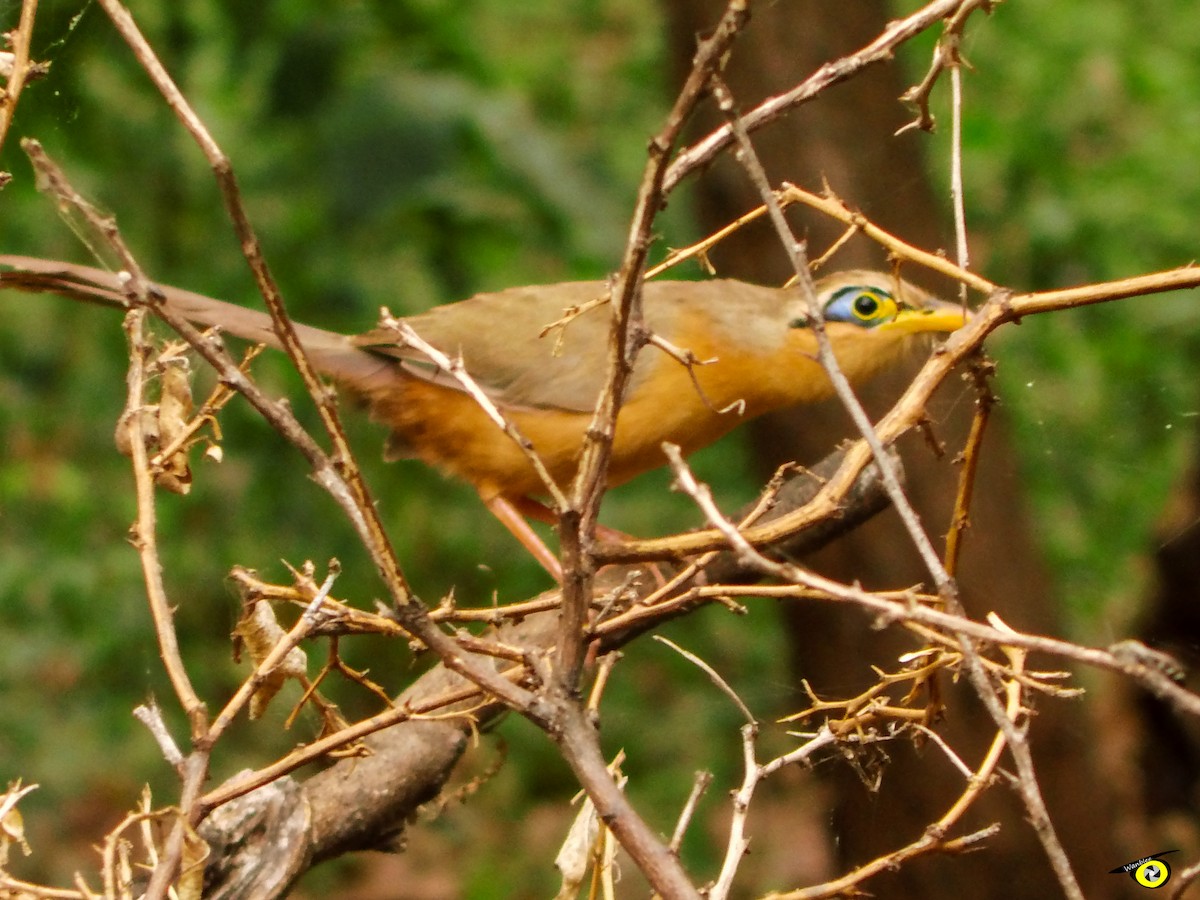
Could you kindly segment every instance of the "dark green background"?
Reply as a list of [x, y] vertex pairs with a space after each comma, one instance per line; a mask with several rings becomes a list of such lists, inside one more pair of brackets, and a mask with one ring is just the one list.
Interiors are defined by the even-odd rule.
[[[371, 326], [382, 304], [399, 314], [513, 284], [602, 276], [617, 266], [648, 136], [658, 128], [669, 97], [661, 23], [653, 8], [636, 2], [313, 3], [296, 0], [132, 5], [140, 24], [233, 163], [268, 258], [296, 318], [347, 331]], [[135, 554], [124, 539], [133, 514], [130, 474], [109, 437], [124, 400], [124, 345], [118, 316], [48, 298], [5, 294], [0, 311], [0, 775], [43, 784], [24, 805], [40, 861], [61, 875], [89, 863], [87, 846], [149, 779], [162, 803], [173, 799], [170, 775], [128, 710], [153, 693], [182, 735], [151, 635]], [[1066, 285], [1180, 265], [1197, 256], [1195, 209], [1200, 208], [1200, 12], [1193, 3], [1070, 0], [1054, 4], [1006, 3], [968, 28], [965, 145], [967, 209], [977, 267], [991, 279], [1018, 289]], [[1198, 413], [1194, 292], [1035, 318], [996, 337], [993, 349], [1037, 532], [1079, 636], [1105, 640], [1134, 603], [1153, 526], [1188, 460]], [[49, 76], [28, 88], [0, 164], [16, 177], [0, 197], [0, 250], [88, 259], [49, 201], [37, 193], [15, 138], [36, 136], [89, 196], [115, 216], [151, 277], [250, 304], [254, 291], [204, 159], [159, 99], [97, 6], [48, 0], [41, 5], [34, 54], [53, 63]], [[225, 462], [197, 462], [193, 495], [161, 498], [158, 515], [168, 582], [190, 671], [215, 705], [240, 679], [225, 640], [238, 608], [224, 575], [235, 562], [285, 580], [284, 561], [341, 559], [338, 593], [367, 605], [382, 592], [352, 535], [296, 455], [236, 400], [223, 417]], [[378, 461], [379, 429], [350, 414], [352, 436], [416, 590], [432, 603], [453, 585], [463, 605], [522, 599], [545, 582], [467, 490], [412, 463], [386, 467]], [[734, 715], [691, 668], [658, 644], [645, 644], [619, 669], [605, 728], [614, 743], [636, 747], [628, 767], [650, 807], [677, 808], [693, 768], [717, 766], [725, 787], [738, 766]], [[788, 680], [772, 614], [764, 608], [744, 621], [713, 613], [675, 628], [714, 665], [754, 674], [736, 685], [757, 713], [774, 714]], [[503, 727], [513, 760], [475, 803], [506, 817], [544, 791], [568, 791], [568, 775], [533, 729], [512, 720]], [[634, 533], [660, 532], [695, 521], [686, 500], [665, 493], [662, 473], [613, 494], [604, 519]], [[240, 727], [214, 765], [218, 778], [312, 734], [309, 720], [280, 736], [281, 708], [262, 723]], [[473, 896], [491, 896], [497, 876], [550, 879], [543, 858], [520, 860], [499, 840], [471, 857]], [[699, 472], [731, 503], [753, 495], [736, 435], [696, 459]], [[349, 658], [395, 689], [420, 665], [399, 645], [349, 646]], [[660, 221], [658, 253], [694, 238], [684, 190]], [[928, 140], [931, 179], [946, 186], [949, 131], [944, 88], [934, 103], [943, 127]], [[258, 367], [271, 389], [298, 398], [298, 382], [277, 359]], [[898, 62], [919, 79], [931, 48], [928, 39], [903, 49]], [[47, 853], [63, 831], [81, 834], [78, 855]], [[369, 698], [350, 690], [337, 695], [350, 715], [371, 711]], [[645, 729], [646, 707], [689, 728]], [[4, 0], [0, 17], [11, 28], [20, 5]]]

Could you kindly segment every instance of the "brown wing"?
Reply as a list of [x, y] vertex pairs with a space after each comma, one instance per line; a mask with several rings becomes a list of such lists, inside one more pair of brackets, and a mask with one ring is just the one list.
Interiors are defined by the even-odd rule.
[[[605, 295], [605, 285], [598, 281], [507, 289], [439, 307], [404, 319], [422, 338], [448, 355], [461, 357], [468, 373], [498, 405], [508, 408], [591, 410], [603, 382], [610, 315], [607, 307], [596, 308], [573, 320], [564, 331], [538, 337], [543, 328], [560, 318], [566, 308]], [[457, 381], [430, 364], [418, 351], [396, 347], [392, 333], [378, 329], [355, 338], [356, 346], [401, 360], [405, 371], [419, 379], [460, 390]]]
[[[611, 322], [609, 306], [601, 306], [574, 319], [565, 329], [540, 338], [541, 329], [560, 318], [565, 309], [607, 294], [604, 282], [576, 282], [508, 289], [445, 305], [405, 319], [422, 337], [449, 355], [462, 355], [468, 372], [501, 407], [590, 412], [602, 387], [607, 365], [607, 339]], [[704, 319], [716, 336], [725, 333], [746, 351], [778, 345], [786, 322], [787, 295], [778, 290], [724, 279], [699, 282], [651, 281], [644, 289], [647, 322], [652, 330], [679, 344], [683, 320]], [[459, 391], [460, 385], [414, 350], [397, 347], [391, 333], [380, 329], [354, 337], [296, 323], [297, 334], [316, 365], [324, 373], [359, 393], [376, 394], [408, 376]], [[0, 256], [0, 285], [53, 292], [106, 305], [125, 306], [122, 286], [115, 274], [84, 265], [15, 256]], [[195, 323], [277, 348], [281, 344], [266, 313], [177, 288], [160, 285], [166, 304]], [[629, 389], [634, 393], [657, 364], [677, 365], [655, 350], [641, 352]]]
[[[586, 413], [592, 410], [605, 379], [611, 314], [608, 305], [593, 309], [572, 320], [564, 329], [539, 337], [544, 327], [560, 318], [565, 309], [606, 295], [607, 287], [603, 282], [578, 282], [508, 289], [439, 307], [405, 319], [422, 338], [449, 355], [462, 357], [466, 370], [499, 406], [517, 409], [553, 409]], [[706, 319], [717, 334], [727, 334], [744, 351], [777, 347], [784, 337], [790, 304], [787, 294], [776, 289], [723, 280], [698, 282], [654, 281], [644, 287], [646, 321], [653, 331], [678, 344], [684, 320]], [[406, 372], [429, 382], [459, 389], [456, 381], [429, 364], [418, 352], [396, 347], [390, 332], [376, 330], [352, 339], [357, 347], [400, 359]], [[633, 394], [658, 365], [679, 365], [652, 348], [641, 352], [629, 387]]]

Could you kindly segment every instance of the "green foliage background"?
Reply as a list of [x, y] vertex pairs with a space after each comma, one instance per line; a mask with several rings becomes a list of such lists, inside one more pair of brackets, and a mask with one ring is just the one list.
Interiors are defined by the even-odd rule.
[[[964, 174], [977, 261], [992, 279], [1015, 287], [1048, 288], [1109, 279], [1180, 265], [1197, 259], [1200, 186], [1193, 163], [1200, 153], [1200, 106], [1194, 101], [1200, 80], [1200, 9], [1188, 4], [1105, 3], [1003, 4], [983, 27], [976, 28], [964, 50], [977, 71], [965, 80]], [[1121, 614], [1136, 597], [1142, 574], [1137, 562], [1151, 546], [1151, 532], [1195, 447], [1200, 406], [1195, 369], [1200, 353], [1195, 290], [1031, 319], [997, 341], [1003, 401], [1012, 413], [1021, 466], [1043, 547], [1085, 635], [1110, 636], [1106, 612], [1118, 612], [1110, 627], [1121, 630]]]
[[[249, 209], [295, 316], [346, 331], [372, 324], [381, 304], [402, 313], [512, 284], [602, 276], [616, 266], [648, 137], [658, 125], [667, 97], [661, 23], [653, 10], [632, 0], [318, 3], [303, 1], [132, 4], [139, 22], [234, 163]], [[27, 818], [79, 822], [123, 808], [143, 777], [169, 799], [170, 778], [128, 709], [149, 694], [168, 697], [146, 617], [136, 558], [123, 539], [133, 516], [129, 473], [108, 439], [124, 398], [122, 332], [111, 312], [12, 294], [0, 297], [0, 640], [0, 776], [43, 783], [26, 805]], [[1013, 287], [1041, 288], [1149, 271], [1195, 258], [1200, 146], [1200, 9], [1181, 0], [1146, 6], [1121, 0], [1068, 0], [1052, 5], [1008, 2], [969, 29], [965, 146], [968, 211], [978, 268]], [[1102, 634], [1136, 594], [1139, 557], [1195, 437], [1197, 336], [1194, 292], [1033, 319], [996, 340], [1002, 399], [1011, 417], [1039, 537], [1083, 634]], [[204, 161], [153, 91], [97, 6], [43, 0], [34, 54], [54, 66], [22, 99], [14, 136], [37, 136], [84, 190], [114, 214], [152, 277], [250, 303], [253, 290]], [[159, 511], [169, 583], [192, 670], [210, 697], [225, 698], [239, 676], [224, 643], [238, 607], [221, 575], [238, 562], [285, 579], [281, 561], [341, 559], [340, 593], [366, 603], [380, 591], [352, 536], [294, 454], [236, 402], [223, 419], [226, 462], [199, 465], [192, 497], [164, 497]], [[466, 490], [414, 465], [377, 463], [378, 428], [350, 417], [355, 441], [417, 589], [432, 602], [453, 586], [463, 604], [524, 597], [543, 582]], [[691, 707], [695, 674], [658, 644], [632, 649], [638, 679], [621, 678], [606, 727], [616, 743], [633, 745], [631, 772], [712, 766], [711, 747], [734, 733], [728, 709]], [[676, 628], [713, 663], [756, 673], [739, 687], [764, 711], [784, 693], [783, 652], [767, 611], [753, 632], [716, 614]], [[0, 163], [17, 178], [0, 196], [0, 249], [86, 259], [10, 139]], [[499, 809], [568, 782], [539, 735], [508, 723], [513, 761], [489, 790]], [[637, 533], [691, 522], [686, 502], [663, 508], [662, 475], [610, 497], [609, 521]], [[668, 684], [675, 717], [707, 728], [686, 747], [637, 744], [645, 708], [661, 709]], [[698, 469], [730, 500], [750, 495], [736, 437], [698, 459]], [[385, 683], [400, 683], [416, 664], [402, 648], [369, 646], [352, 656]], [[276, 718], [234, 735], [257, 759], [286, 745]], [[499, 844], [470, 880], [484, 886], [519, 865]], [[682, 198], [662, 221], [663, 247], [692, 238]], [[276, 359], [260, 369], [278, 392], [298, 397], [298, 384]], [[946, 127], [930, 139], [932, 178], [946, 183]], [[687, 788], [655, 781], [644, 788], [674, 810]], [[900, 59], [917, 78], [929, 56], [913, 46]], [[234, 752], [218, 761], [218, 778], [247, 763]], [[359, 694], [338, 695], [349, 714], [369, 708]], [[20, 5], [0, 0], [0, 19], [10, 28]], [[463, 563], [494, 559], [493, 570]]]

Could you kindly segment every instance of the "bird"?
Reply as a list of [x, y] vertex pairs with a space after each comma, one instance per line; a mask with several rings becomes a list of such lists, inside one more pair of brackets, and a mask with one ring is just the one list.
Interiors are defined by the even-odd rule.
[[[647, 346], [637, 355], [615, 425], [606, 483], [613, 487], [666, 463], [663, 443], [676, 444], [685, 455], [705, 447], [745, 421], [771, 411], [830, 397], [833, 385], [819, 361], [813, 317], [800, 289], [765, 286], [729, 279], [647, 281], [642, 287], [645, 327], [698, 362], [687, 365], [676, 355]], [[602, 308], [587, 309], [551, 336], [543, 333], [568, 310], [609, 294], [605, 281], [581, 281], [504, 289], [433, 308], [401, 320], [432, 346], [457, 360], [500, 412], [527, 439], [557, 485], [573, 478], [597, 400], [606, 380], [610, 312]], [[393, 327], [348, 334], [297, 324], [296, 333], [314, 367], [360, 401], [389, 429], [385, 458], [416, 458], [474, 487], [485, 504], [552, 574], [559, 575], [558, 561], [523, 518], [554, 519], [537, 499], [545, 487], [526, 454], [490, 417], [453, 374], [399, 340]], [[852, 384], [860, 384], [904, 357], [923, 335], [952, 332], [966, 323], [965, 307], [942, 300], [891, 273], [854, 269], [829, 274], [815, 281], [817, 301], [837, 364]], [[50, 292], [112, 306], [128, 306], [120, 278], [113, 273], [83, 265], [0, 254], [0, 288]], [[197, 325], [277, 348], [282, 346], [267, 313], [168, 286], [156, 285], [164, 305]]]

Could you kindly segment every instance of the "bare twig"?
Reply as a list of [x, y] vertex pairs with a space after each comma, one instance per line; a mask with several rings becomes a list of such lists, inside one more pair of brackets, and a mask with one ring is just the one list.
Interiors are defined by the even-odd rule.
[[[31, 74], [30, 48], [38, 4], [37, 0], [23, 0], [18, 24], [15, 30], [8, 33], [11, 48], [11, 59], [4, 74], [6, 81], [4, 88], [0, 90], [0, 148], [4, 144], [20, 95]], [[0, 173], [0, 188], [8, 179], [7, 173]]]
[[465, 368], [461, 359], [453, 359], [423, 339], [408, 323], [394, 317], [385, 308], [381, 313], [381, 326], [395, 333], [400, 344], [417, 350], [457, 381], [487, 415], [489, 419], [513, 441], [526, 457], [551, 499], [555, 513], [560, 513], [567, 506], [567, 498], [555, 481], [529, 439], [506, 417]]
[[700, 800], [711, 784], [713, 775], [709, 772], [701, 771], [695, 774], [692, 789], [679, 817], [670, 842], [669, 847], [672, 852], [677, 854], [680, 850], [685, 835], [698, 807]]
[[816, 194], [784, 181], [778, 195], [779, 202], [785, 206], [795, 203], [801, 203], [841, 222], [879, 244], [897, 258], [909, 261], [966, 285], [986, 295], [994, 293], [997, 289], [996, 285], [985, 278], [947, 259], [942, 255], [917, 248], [878, 226], [860, 212], [851, 208], [827, 186], [822, 194]]
[[[1083, 900], [1084, 896], [1052, 823], [1037, 780], [1025, 728], [1017, 726], [1011, 698], [1007, 710], [1001, 707], [981, 667], [968, 665], [968, 675], [976, 687], [976, 692], [1008, 741], [1010, 753], [1016, 764], [1018, 776], [1016, 782], [1019, 794], [1029, 815], [1035, 832], [1041, 842], [1065, 895], [1072, 900]], [[1014, 671], [1020, 671], [1024, 664], [1024, 650], [1002, 646]], [[992, 625], [1002, 630], [1009, 630], [994, 612], [987, 617]], [[961, 642], [966, 646], [967, 640], [962, 637]]]
[[624, 256], [611, 290], [613, 304], [609, 354], [605, 385], [588, 428], [578, 472], [572, 486], [569, 512], [560, 529], [564, 567], [563, 613], [556, 665], [560, 687], [568, 693], [574, 690], [583, 656], [583, 625], [589, 587], [590, 560], [585, 559], [584, 547], [594, 529], [605, 487], [604, 480], [615, 431], [615, 424], [629, 375], [642, 341], [641, 288], [654, 222], [669, 189], [663, 187], [668, 157], [691, 113], [707, 89], [711, 75], [723, 64], [724, 56], [749, 15], [747, 0], [730, 0], [712, 35], [702, 42], [696, 54], [691, 71], [668, 114], [663, 128], [650, 143], [649, 155], [640, 184]]
[[174, 768], [181, 769], [184, 762], [184, 757], [178, 746], [170, 734], [162, 715], [161, 709], [154, 701], [138, 705], [133, 711], [133, 715], [146, 726], [158, 744], [165, 760]]
[[617, 418], [632, 367], [642, 341], [641, 290], [654, 221], [665, 200], [664, 179], [670, 154], [687, 120], [748, 16], [748, 0], [730, 0], [712, 35], [701, 43], [690, 72], [661, 130], [652, 141], [639, 189], [624, 255], [612, 288], [612, 325], [605, 383], [588, 429], [576, 478], [572, 484], [569, 508], [561, 514], [559, 531], [564, 574], [562, 610], [555, 655], [553, 690], [561, 716], [554, 732], [564, 755], [608, 827], [640, 867], [654, 889], [669, 897], [697, 897], [697, 892], [673, 854], [632, 808], [604, 767], [596, 736], [575, 696], [584, 656], [584, 630], [591, 593], [592, 563], [587, 552], [598, 516]]
[[721, 109], [728, 119], [738, 148], [737, 157], [762, 198], [778, 236], [792, 263], [796, 279], [807, 302], [811, 330], [817, 341], [818, 358], [836, 394], [868, 446], [879, 467], [885, 489], [934, 582], [948, 604], [958, 604], [957, 588], [946, 571], [904, 490], [894, 462], [884, 451], [884, 445], [839, 365], [824, 326], [824, 314], [819, 304], [805, 246], [793, 234], [750, 139], [744, 123], [737, 112], [729, 89], [714, 75], [713, 89]]
[[960, 43], [967, 20], [978, 8], [990, 13], [993, 5], [1000, 0], [965, 0], [949, 18], [943, 32], [935, 46], [929, 70], [920, 83], [906, 91], [901, 99], [910, 104], [917, 110], [917, 119], [898, 130], [898, 134], [913, 128], [929, 131], [933, 130], [935, 121], [929, 109], [929, 99], [933, 88], [942, 73], [949, 67], [953, 79], [964, 64], [960, 54]]
[[948, 572], [952, 577], [957, 570], [960, 550], [965, 532], [969, 525], [969, 512], [979, 463], [982, 453], [983, 438], [995, 400], [989, 382], [993, 367], [985, 358], [975, 358], [969, 362], [969, 372], [976, 392], [975, 410], [970, 431], [961, 455], [962, 466], [951, 524], [946, 539], [945, 563]]
[[723, 864], [717, 879], [707, 894], [714, 900], [724, 900], [729, 896], [738, 867], [749, 846], [749, 838], [745, 835], [751, 800], [760, 782], [785, 766], [808, 761], [819, 751], [836, 743], [836, 738], [828, 728], [823, 728], [798, 748], [764, 765], [759, 765], [756, 760], [757, 724], [751, 723], [741, 727], [743, 754], [743, 782], [733, 797], [733, 811]]
[[716, 687], [732, 701], [749, 725], [753, 725], [757, 722], [756, 718], [733, 688], [729, 684], [714, 668], [698, 656], [684, 649], [674, 642], [660, 635], [653, 635], [653, 639], [669, 647], [699, 668], [706, 674]]
[[[860, 50], [823, 66], [811, 76], [789, 91], [764, 101], [742, 115], [741, 119], [747, 132], [753, 132], [819, 95], [834, 85], [845, 81], [872, 65], [891, 59], [896, 48], [974, 0], [935, 0], [906, 17], [889, 23], [884, 32]], [[680, 153], [670, 167], [663, 182], [664, 189], [669, 191], [690, 173], [707, 165], [721, 152], [736, 141], [732, 125], [726, 124]]]
[[[956, 257], [957, 265], [963, 269], [969, 269], [969, 250], [966, 226], [965, 203], [962, 168], [962, 85], [961, 64], [955, 64], [951, 70], [952, 104], [951, 172], [951, 196], [954, 213]], [[967, 287], [965, 283], [960, 283], [960, 298], [965, 306], [967, 299]]]

